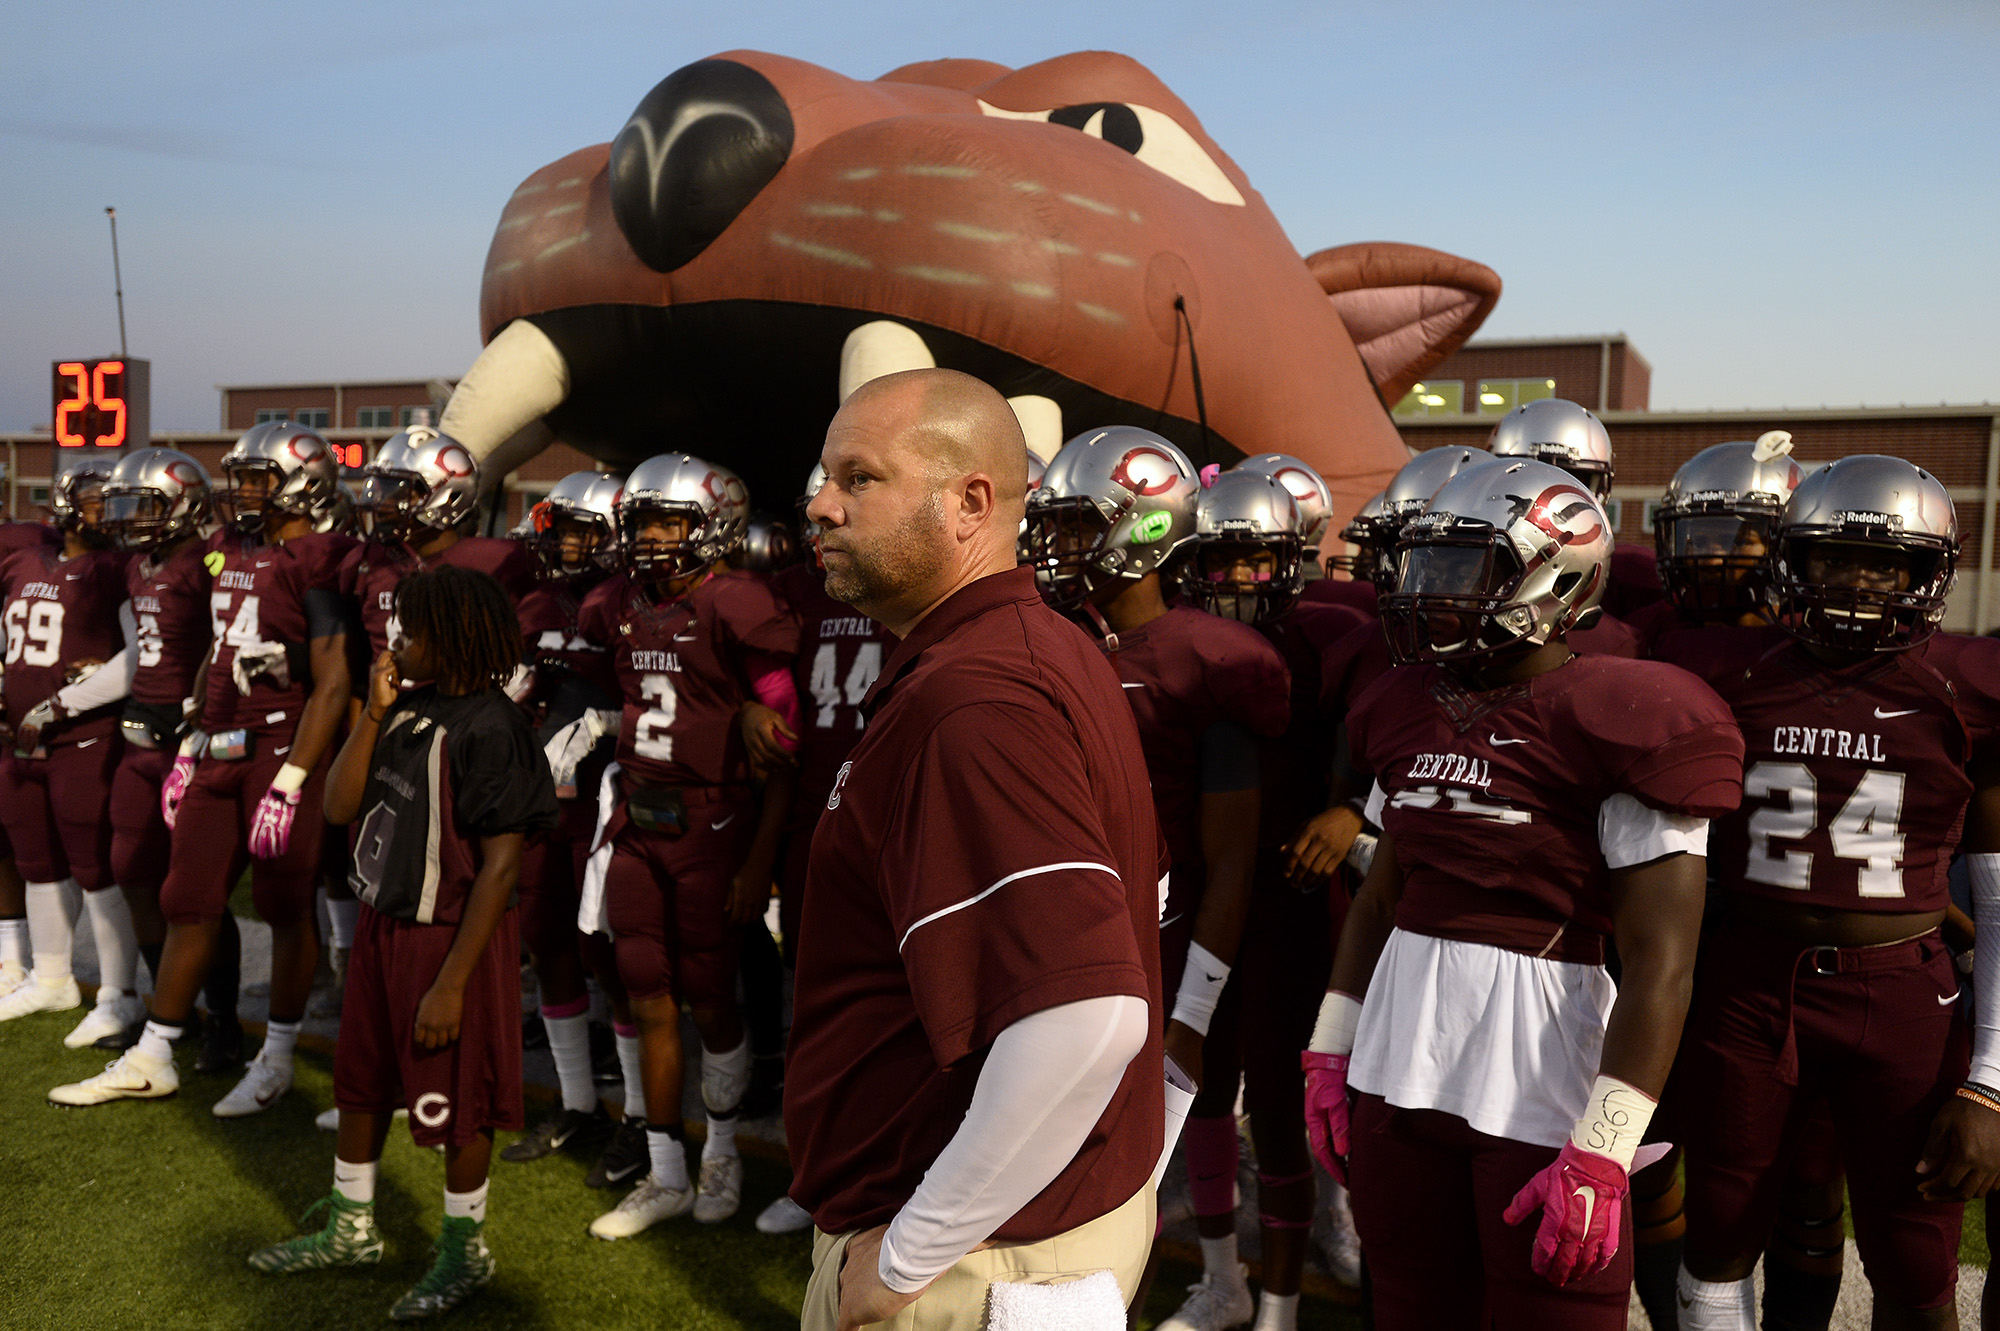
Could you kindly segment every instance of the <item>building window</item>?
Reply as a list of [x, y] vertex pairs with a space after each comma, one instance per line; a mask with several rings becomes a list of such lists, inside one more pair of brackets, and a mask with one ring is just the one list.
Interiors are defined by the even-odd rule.
[[431, 426], [431, 408], [427, 406], [406, 406], [399, 409], [400, 426], [406, 429], [412, 426]]
[[290, 409], [256, 409], [254, 423], [259, 424], [288, 421], [293, 417]]
[[1644, 514], [1644, 528], [1647, 533], [1654, 532], [1658, 512], [1662, 501], [1658, 500], [1650, 500], [1646, 502]]
[[1481, 380], [1478, 386], [1478, 412], [1483, 415], [1502, 415], [1525, 403], [1553, 397], [1555, 393], [1554, 379], [1533, 378], [1529, 379]]
[[1427, 381], [1415, 385], [1395, 407], [1392, 414], [1400, 418], [1415, 418], [1463, 414], [1463, 381]]
[[1607, 498], [1603, 503], [1607, 519], [1614, 537], [1621, 527], [1622, 519], [1622, 500], [1615, 498]]
[[323, 429], [328, 427], [330, 422], [330, 409], [299, 409], [293, 413], [293, 421], [311, 429]]
[[356, 417], [357, 428], [365, 429], [388, 429], [394, 427], [395, 408], [390, 406], [359, 407]]
[[32, 486], [29, 490], [29, 500], [32, 505], [46, 507], [50, 502], [50, 486]]

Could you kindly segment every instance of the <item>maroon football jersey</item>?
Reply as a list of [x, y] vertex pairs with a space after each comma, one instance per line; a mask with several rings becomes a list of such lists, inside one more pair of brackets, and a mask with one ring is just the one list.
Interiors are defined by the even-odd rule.
[[1640, 609], [1664, 600], [1666, 594], [1658, 575], [1656, 550], [1652, 544], [1620, 544], [1615, 546], [1609, 565], [1607, 585], [1603, 594], [1603, 604], [1607, 613], [1628, 619]]
[[289, 668], [289, 680], [281, 686], [268, 675], [255, 679], [248, 696], [242, 695], [232, 677], [233, 662], [241, 649], [278, 644], [290, 647], [302, 665], [309, 640], [308, 593], [319, 592], [337, 601], [341, 561], [356, 545], [351, 537], [333, 533], [304, 535], [283, 543], [247, 543], [234, 535], [224, 537], [216, 551], [222, 555], [210, 595], [211, 630], [216, 641], [214, 659], [209, 671], [202, 725], [210, 734], [238, 728], [290, 736], [311, 685], [302, 668]]
[[136, 621], [138, 655], [132, 678], [131, 697], [142, 704], [177, 707], [192, 694], [197, 674], [212, 640], [210, 598], [213, 579], [207, 556], [220, 545], [219, 539], [191, 539], [180, 544], [157, 566], [149, 556], [131, 560], [127, 575], [127, 589]]
[[1202, 737], [1215, 723], [1235, 723], [1261, 739], [1275, 741], [1285, 734], [1290, 720], [1290, 676], [1283, 659], [1267, 639], [1250, 626], [1187, 607], [1177, 607], [1132, 633], [1119, 634], [1117, 650], [1108, 653], [1137, 722], [1157, 817], [1171, 854], [1170, 891], [1163, 922], [1196, 909], [1203, 884], [1203, 860], [1199, 822]]
[[585, 598], [578, 623], [583, 637], [608, 648], [625, 703], [617, 759], [634, 781], [658, 785], [716, 785], [748, 782], [748, 759], [738, 728], [738, 711], [751, 694], [746, 657], [758, 653], [789, 661], [798, 651], [798, 624], [764, 579], [744, 571], [724, 570], [705, 578], [688, 596], [661, 606], [625, 573], [608, 579]]
[[1322, 578], [1306, 583], [1301, 599], [1307, 602], [1342, 606], [1355, 611], [1370, 619], [1376, 618], [1378, 614], [1379, 593], [1374, 583], [1366, 579], [1345, 579]]
[[1325, 809], [1340, 717], [1321, 710], [1325, 659], [1336, 644], [1364, 627], [1380, 635], [1380, 628], [1352, 610], [1331, 604], [1302, 602], [1285, 616], [1257, 627], [1279, 652], [1290, 676], [1289, 724], [1281, 741], [1263, 746], [1263, 782], [1260, 844], [1271, 846], [1289, 842], [1306, 821]]
[[1373, 772], [1387, 799], [1382, 818], [1406, 877], [1395, 923], [1408, 931], [1571, 961], [1598, 962], [1611, 924], [1608, 872], [1598, 844], [1598, 805], [1620, 791], [1657, 810], [1715, 819], [1735, 808], [1740, 798], [1742, 739], [1721, 698], [1691, 674], [1663, 663], [1581, 656], [1522, 685], [1474, 694], [1437, 666], [1404, 667], [1386, 674], [1359, 698], [1348, 722], [1356, 765]]
[[1581, 655], [1613, 656], [1636, 659], [1644, 657], [1647, 653], [1640, 634], [1624, 621], [1609, 613], [1602, 613], [1597, 623], [1586, 629], [1573, 629], [1566, 634], [1566, 641], [1572, 650]]
[[340, 570], [340, 593], [357, 603], [367, 640], [370, 661], [386, 649], [396, 586], [405, 577], [432, 567], [449, 566], [493, 575], [517, 606], [536, 584], [534, 559], [518, 542], [499, 538], [466, 537], [429, 559], [420, 559], [401, 545], [387, 545], [370, 540], [348, 551]]
[[1707, 679], [1735, 713], [1746, 743], [1742, 809], [1714, 825], [1709, 859], [1725, 889], [1818, 908], [1896, 913], [1941, 910], [1948, 901], [1947, 874], [1973, 787], [1964, 769], [1973, 752], [2000, 733], [2000, 641], [1941, 634], [1906, 652], [1882, 655], [1845, 668], [1827, 667], [1778, 629], [1708, 629], [1672, 635], [1662, 645], [1677, 663]]
[[581, 607], [589, 592], [604, 581], [602, 573], [569, 579], [539, 581], [517, 602], [517, 613], [529, 661], [543, 677], [543, 693], [551, 682], [545, 677], [566, 672], [574, 674], [609, 697], [616, 697], [620, 690], [606, 648], [583, 637], [579, 628]]
[[61, 535], [55, 528], [44, 522], [0, 522], [0, 561], [17, 551], [45, 547], [59, 548], [62, 543]]
[[771, 586], [800, 622], [800, 648], [793, 667], [800, 704], [799, 779], [793, 809], [815, 820], [831, 790], [839, 768], [865, 727], [860, 703], [878, 676], [886, 653], [894, 648], [895, 639], [882, 625], [825, 593], [823, 575], [806, 561], [785, 567], [771, 577]]
[[[103, 663], [123, 649], [119, 610], [126, 597], [125, 571], [128, 555], [111, 551], [92, 551], [64, 560], [56, 548], [37, 544], [12, 554], [0, 568], [0, 597], [4, 597], [6, 640], [4, 695], [8, 724], [18, 726], [28, 711], [66, 685], [69, 669], [82, 661]], [[110, 711], [51, 730], [50, 739], [58, 744], [92, 740], [112, 732], [116, 725], [115, 712]]]

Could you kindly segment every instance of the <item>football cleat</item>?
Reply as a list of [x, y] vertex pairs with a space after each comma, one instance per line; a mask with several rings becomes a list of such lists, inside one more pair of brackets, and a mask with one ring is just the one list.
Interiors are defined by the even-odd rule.
[[590, 1113], [566, 1108], [539, 1123], [501, 1151], [501, 1159], [511, 1162], [528, 1162], [609, 1137], [613, 1126], [603, 1106], [598, 1103]]
[[688, 1213], [695, 1204], [696, 1190], [692, 1188], [670, 1189], [658, 1184], [648, 1172], [613, 1210], [600, 1216], [589, 1225], [589, 1234], [600, 1239], [613, 1240], [634, 1236], [655, 1224]]
[[455, 1308], [492, 1281], [497, 1266], [483, 1239], [484, 1222], [464, 1217], [445, 1217], [440, 1235], [432, 1250], [434, 1261], [422, 1278], [391, 1308], [390, 1317], [396, 1321], [414, 1321], [442, 1314]]
[[790, 1234], [804, 1231], [813, 1225], [812, 1215], [787, 1196], [781, 1196], [765, 1208], [756, 1219], [755, 1226], [759, 1232], [772, 1235]]
[[[104, 1049], [102, 1041], [121, 1038], [137, 1022], [142, 1029], [145, 1016], [145, 1005], [137, 995], [102, 988], [96, 1004], [84, 1018], [63, 1040], [65, 1047], [75, 1049], [91, 1044]], [[128, 1047], [133, 1041], [127, 1040], [122, 1044], [110, 1047], [118, 1049]]]
[[42, 1012], [57, 1012], [73, 1009], [81, 1005], [81, 994], [73, 975], [51, 983], [43, 980], [31, 972], [28, 979], [0, 1000], [0, 1022]]
[[29, 973], [21, 964], [12, 960], [0, 961], [0, 999], [13, 993], [28, 981]]
[[740, 1207], [743, 1169], [741, 1156], [733, 1153], [704, 1159], [701, 1163], [696, 1200], [693, 1209], [696, 1221], [709, 1224], [721, 1223], [733, 1217]]
[[108, 1065], [103, 1072], [82, 1082], [59, 1086], [48, 1092], [49, 1103], [67, 1107], [93, 1106], [120, 1099], [165, 1099], [177, 1094], [178, 1076], [173, 1062], [155, 1060], [134, 1046]]
[[1328, 1199], [1329, 1234], [1324, 1251], [1331, 1273], [1337, 1282], [1350, 1289], [1359, 1289], [1361, 1282], [1360, 1246], [1347, 1189], [1329, 1180], [1330, 1188]]
[[586, 1177], [586, 1187], [605, 1188], [622, 1183], [650, 1166], [650, 1153], [644, 1119], [635, 1115], [628, 1115], [617, 1127], [599, 1160]]
[[1247, 1283], [1247, 1267], [1239, 1265], [1233, 1281], [1217, 1282], [1213, 1273], [1205, 1273], [1201, 1281], [1188, 1287], [1188, 1298], [1170, 1318], [1159, 1324], [1157, 1331], [1222, 1331], [1226, 1328], [1248, 1324], [1254, 1316], [1254, 1306]]
[[379, 1263], [384, 1251], [384, 1239], [375, 1224], [373, 1203], [352, 1201], [335, 1190], [319, 1201], [300, 1218], [303, 1225], [324, 1208], [328, 1212], [325, 1225], [320, 1230], [253, 1252], [247, 1260], [252, 1269], [265, 1274], [290, 1274], [299, 1272]]
[[236, 1087], [212, 1106], [212, 1113], [219, 1118], [239, 1118], [262, 1112], [273, 1104], [293, 1086], [293, 1073], [290, 1067], [278, 1068], [259, 1057], [250, 1064]]
[[196, 1073], [204, 1075], [218, 1075], [232, 1071], [243, 1063], [243, 1033], [239, 1022], [232, 1013], [226, 1016], [211, 1016], [202, 1026], [200, 1034], [200, 1047], [193, 1066]]

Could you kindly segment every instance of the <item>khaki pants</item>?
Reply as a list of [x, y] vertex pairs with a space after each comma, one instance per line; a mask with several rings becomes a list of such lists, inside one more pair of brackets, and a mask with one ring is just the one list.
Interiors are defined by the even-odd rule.
[[[1149, 1184], [1113, 1212], [1048, 1239], [1027, 1243], [1003, 1244], [970, 1253], [936, 1279], [920, 1298], [888, 1322], [872, 1324], [896, 1331], [983, 1331], [986, 1325], [987, 1287], [994, 1283], [1060, 1284], [1104, 1270], [1112, 1271], [1128, 1303], [1134, 1295], [1154, 1237], [1157, 1195]], [[855, 1231], [831, 1236], [815, 1229], [813, 1271], [801, 1313], [801, 1331], [834, 1331], [838, 1319], [840, 1271], [846, 1248]]]

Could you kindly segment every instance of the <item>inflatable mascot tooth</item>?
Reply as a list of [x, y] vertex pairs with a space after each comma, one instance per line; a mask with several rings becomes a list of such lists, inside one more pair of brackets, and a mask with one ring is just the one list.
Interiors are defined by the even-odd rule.
[[1484, 265], [1418, 247], [1371, 242], [1300, 257], [1261, 198], [1183, 103], [1144, 67], [1116, 53], [1078, 52], [1016, 70], [969, 59], [910, 65], [865, 82], [782, 56], [739, 50], [684, 66], [648, 93], [613, 142], [582, 149], [532, 174], [508, 200], [486, 260], [480, 314], [485, 350], [465, 375], [440, 424], [500, 476], [557, 437], [617, 465], [680, 447], [731, 465], [768, 504], [796, 494], [841, 399], [872, 376], [931, 364], [961, 369], [988, 381], [1014, 402], [1034, 451], [1048, 458], [1069, 433], [1112, 423], [1150, 427], [1180, 444], [1200, 465], [1269, 452], [1291, 453], [1323, 471], [1334, 491], [1336, 528], [1408, 458], [1385, 408], [1476, 330], [1499, 297], [1500, 279]]

